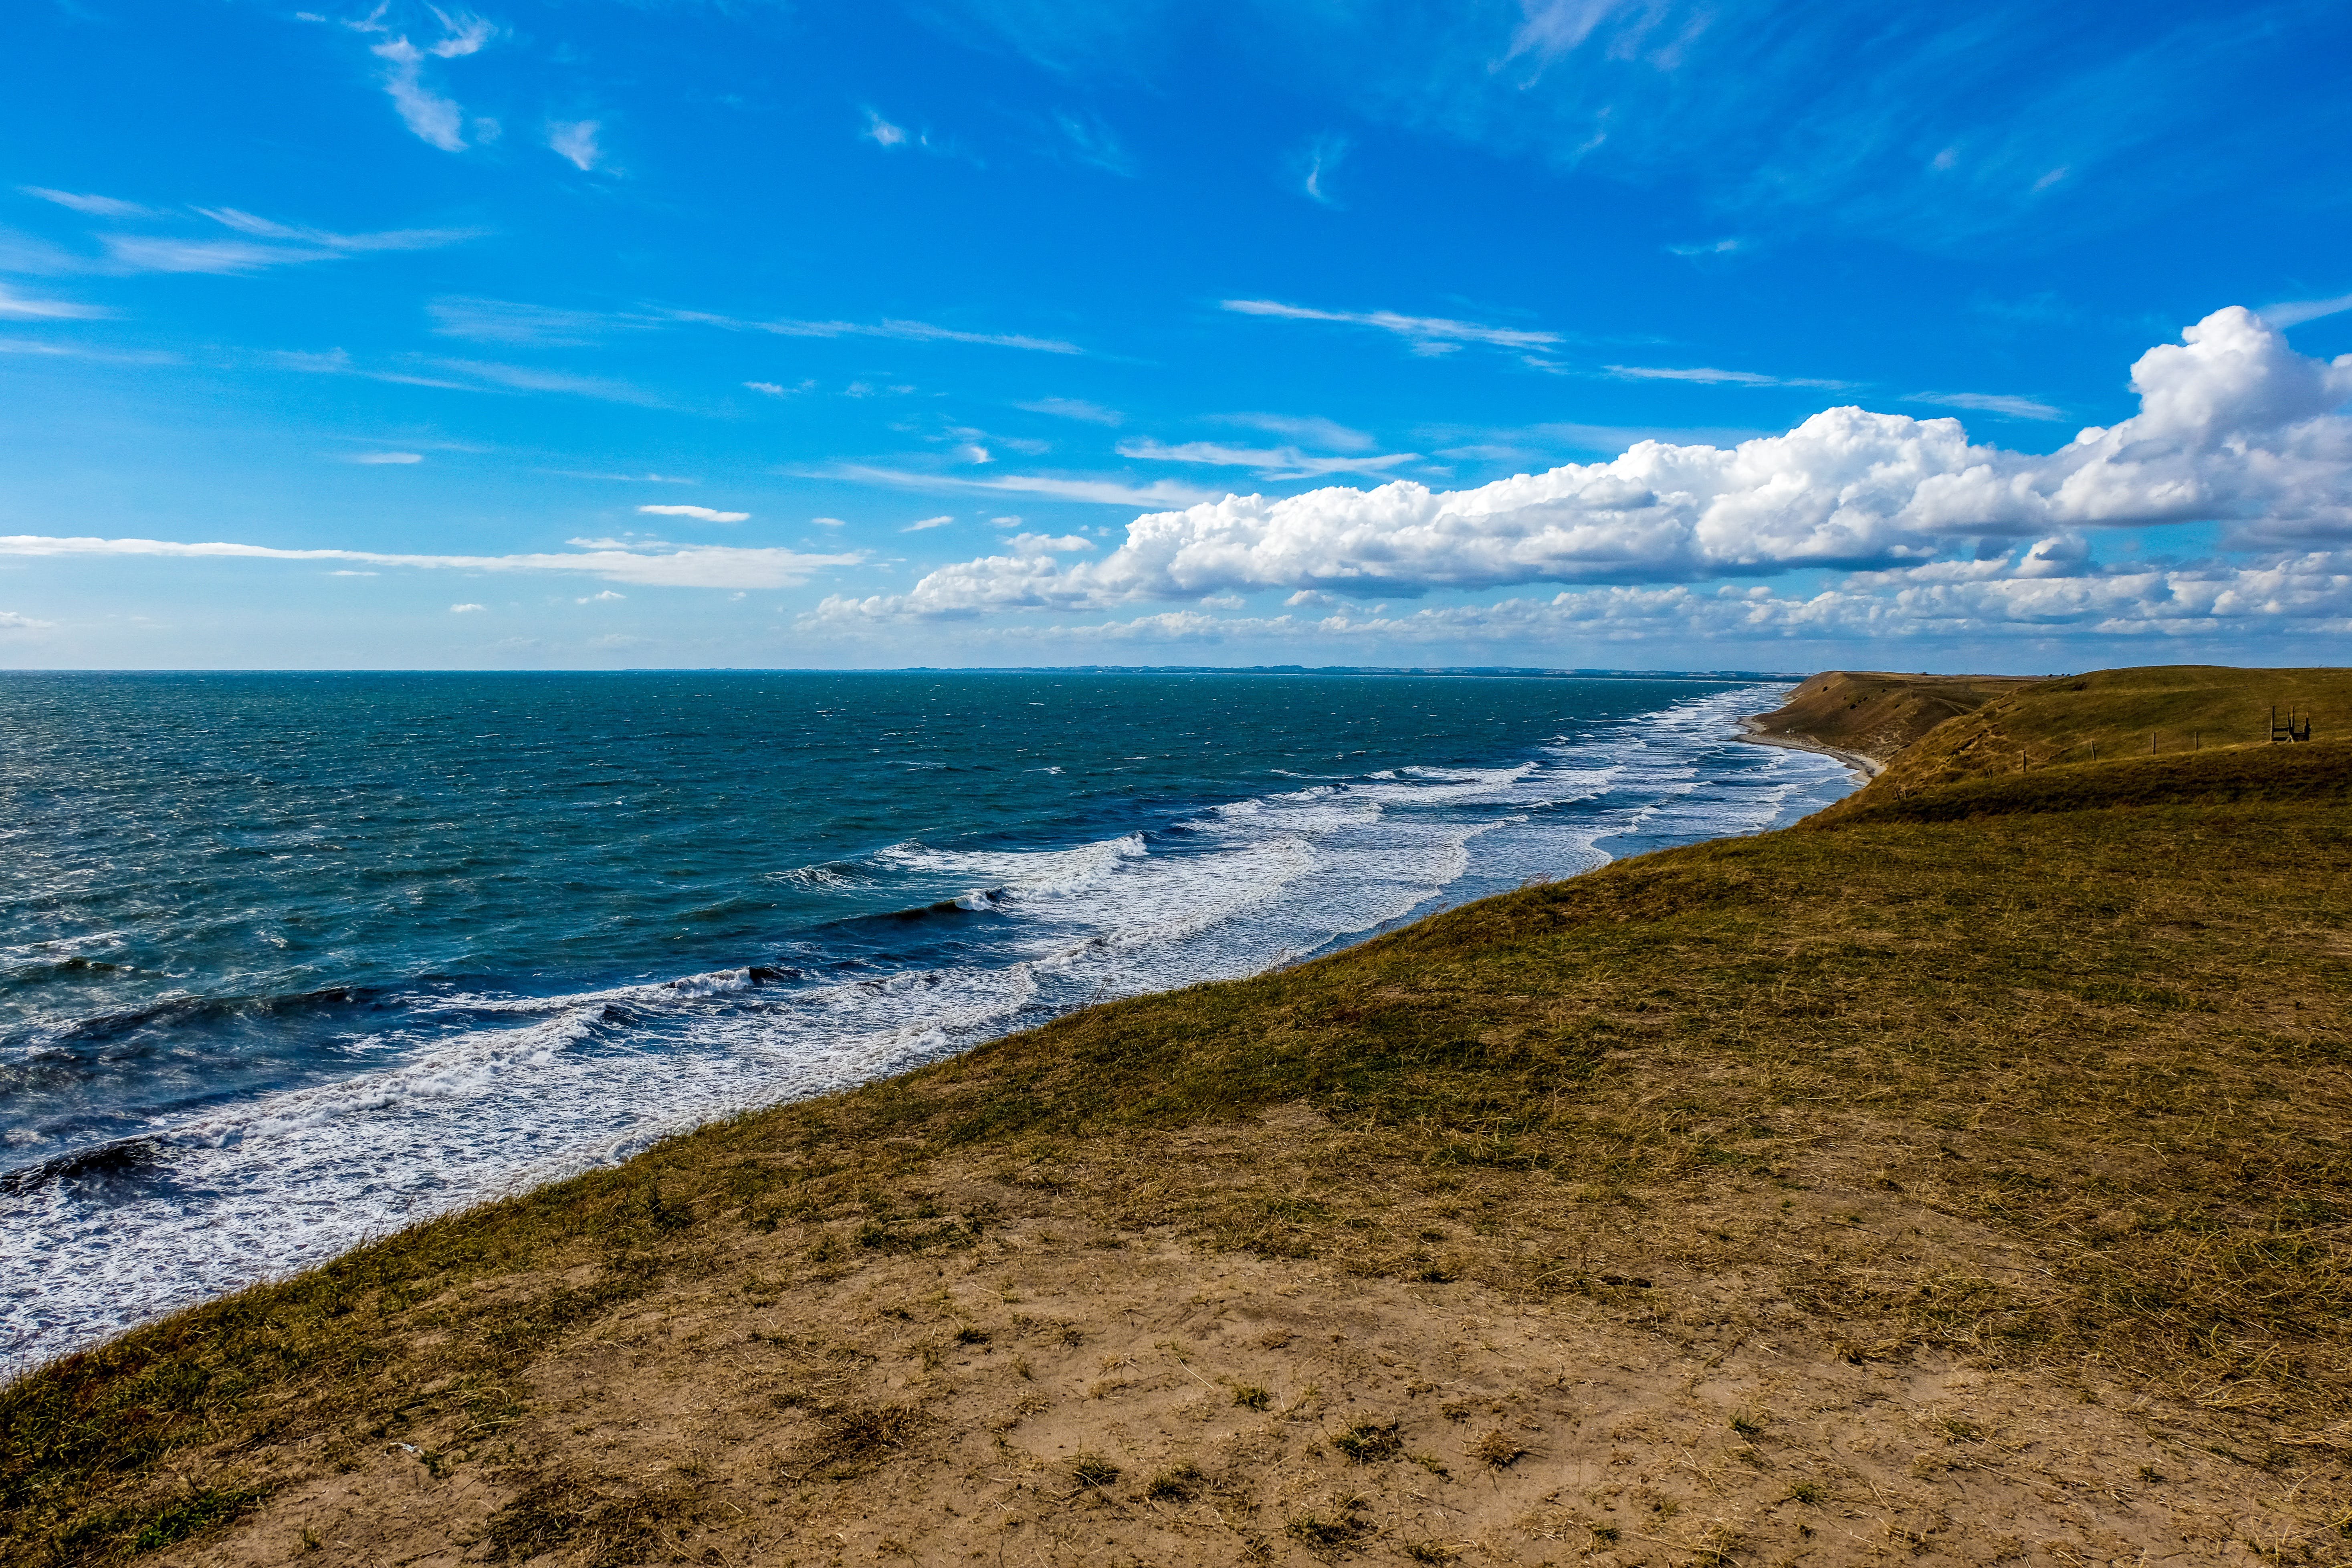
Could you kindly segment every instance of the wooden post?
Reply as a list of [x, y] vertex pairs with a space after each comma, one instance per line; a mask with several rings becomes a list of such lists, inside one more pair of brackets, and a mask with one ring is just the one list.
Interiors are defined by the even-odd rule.
[[2152, 730], [2150, 754], [2153, 755], [2157, 754], [2157, 732]]

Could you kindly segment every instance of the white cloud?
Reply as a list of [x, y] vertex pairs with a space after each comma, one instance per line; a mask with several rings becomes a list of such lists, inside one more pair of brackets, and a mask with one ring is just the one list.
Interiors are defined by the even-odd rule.
[[1706, 367], [1678, 368], [1633, 366], [1612, 364], [1605, 367], [1609, 374], [1622, 379], [1677, 381], [1698, 384], [1842, 389], [1853, 384], [1828, 379], [1777, 377], [1756, 373]]
[[1260, 413], [1236, 413], [1211, 416], [1217, 422], [1267, 431], [1303, 445], [1329, 451], [1355, 453], [1370, 450], [1375, 444], [1374, 437], [1321, 416], [1303, 416]]
[[1107, 124], [1091, 114], [1083, 117], [1057, 110], [1054, 119], [1066, 142], [1070, 157], [1080, 164], [1123, 177], [1133, 177], [1137, 172], [1135, 160]]
[[673, 310], [664, 312], [665, 319], [740, 331], [754, 331], [797, 338], [863, 337], [911, 342], [941, 342], [1010, 348], [1060, 354], [1081, 354], [1086, 351], [1066, 341], [1015, 334], [977, 332], [918, 321], [889, 320], [873, 323], [783, 319], [753, 321], [701, 311]]
[[[1401, 616], [1350, 610], [1338, 595], [1304, 589], [1285, 601], [1291, 608], [1329, 610], [1322, 616], [1234, 617], [1182, 610], [1090, 624], [1009, 626], [992, 631], [1002, 640], [1059, 644], [1276, 642], [1357, 643], [1369, 651], [1405, 645], [1493, 646], [1536, 649], [1617, 642], [1671, 647], [1716, 643], [2160, 637], [2179, 644], [2210, 638], [2235, 647], [2259, 637], [2300, 637], [2352, 634], [2352, 559], [2344, 552], [2310, 552], [2260, 565], [2047, 572], [2035, 566], [2045, 549], [2066, 554], [2066, 541], [2051, 540], [1996, 560], [1855, 574], [1836, 586], [1808, 594], [1778, 594], [1764, 587], [1620, 586], [1565, 590], [1552, 596], [1429, 608]], [[857, 636], [899, 612], [892, 601], [834, 595], [801, 619], [805, 626]]]
[[928, 531], [953, 523], [955, 520], [954, 514], [943, 514], [916, 521], [902, 528], [900, 531], [908, 532]]
[[252, 237], [245, 239], [194, 239], [166, 236], [111, 234], [99, 237], [114, 271], [247, 275], [276, 267], [334, 260], [366, 253], [440, 248], [478, 237], [487, 231], [477, 229], [405, 229], [349, 235], [281, 224], [232, 208], [196, 209], [216, 223]]
[[1231, 312], [1279, 319], [1366, 326], [1404, 338], [1416, 354], [1433, 355], [1451, 353], [1465, 343], [1520, 350], [1542, 349], [1560, 342], [1559, 333], [1502, 328], [1441, 318], [1418, 317], [1385, 310], [1364, 312], [1323, 310], [1271, 300], [1237, 299], [1220, 301], [1223, 309]]
[[383, 83], [404, 125], [418, 138], [443, 151], [462, 151], [466, 145], [462, 132], [463, 110], [455, 100], [436, 94], [423, 85], [422, 73], [425, 54], [403, 37], [373, 47], [372, 52], [388, 63]]
[[0, 537], [0, 555], [47, 557], [156, 557], [350, 562], [389, 567], [488, 573], [580, 573], [641, 586], [740, 589], [796, 586], [819, 571], [863, 563], [865, 553], [809, 554], [774, 548], [630, 545], [606, 541], [575, 553], [548, 552], [489, 556], [389, 552], [333, 548], [289, 549], [220, 542], [184, 542], [142, 539], [16, 535]]
[[1735, 237], [1726, 237], [1713, 242], [1677, 244], [1669, 244], [1664, 247], [1670, 254], [1689, 258], [1735, 253], [1744, 247], [1744, 241]]
[[[495, 36], [496, 28], [486, 20], [466, 12], [445, 13], [436, 9], [435, 15], [444, 26], [443, 37], [419, 49], [404, 34], [371, 47], [371, 52], [386, 63], [382, 83], [405, 126], [420, 139], [443, 151], [457, 152], [465, 149], [463, 111], [456, 100], [436, 93], [424, 83], [425, 58], [451, 59], [476, 54]], [[381, 33], [387, 30], [374, 16], [351, 26], [361, 31]], [[484, 126], [490, 133], [485, 140], [495, 137], [495, 124]]]
[[1101, 425], [1114, 427], [1123, 423], [1125, 416], [1120, 412], [1084, 400], [1048, 397], [1015, 405], [1021, 409], [1051, 416]]
[[1081, 552], [1093, 551], [1096, 547], [1092, 542], [1078, 535], [1054, 536], [1024, 532], [1005, 540], [1005, 545], [1018, 554]]
[[805, 379], [795, 385], [788, 387], [781, 384], [762, 381], [748, 381], [741, 384], [746, 389], [757, 392], [768, 396], [780, 398], [814, 389], [817, 384], [814, 379]]
[[865, 110], [867, 121], [866, 130], [861, 134], [885, 149], [908, 144], [912, 139], [909, 132], [904, 128], [887, 120], [869, 107]]
[[19, 186], [23, 193], [85, 215], [117, 218], [147, 216], [151, 210], [140, 204], [98, 195], [79, 194], [36, 186]]
[[2328, 299], [2281, 302], [2263, 307], [2258, 313], [2277, 327], [2284, 328], [2352, 310], [2352, 292]]
[[575, 602], [583, 605], [599, 603], [624, 601], [627, 596], [613, 590], [604, 590], [594, 595], [577, 598]]
[[30, 297], [17, 293], [5, 284], [0, 284], [0, 320], [74, 320], [104, 318], [113, 313], [104, 309], [75, 302]]
[[289, 242], [345, 253], [418, 250], [438, 248], [482, 237], [489, 231], [477, 228], [451, 229], [404, 229], [347, 234], [279, 223], [233, 208], [195, 208], [198, 213], [226, 227], [260, 238]]
[[1993, 413], [2018, 418], [2043, 421], [2060, 421], [2066, 417], [2063, 411], [2049, 404], [2022, 396], [1984, 394], [1922, 392], [1905, 395], [1905, 402]]
[[656, 324], [651, 320], [481, 298], [451, 296], [433, 300], [425, 307], [436, 334], [481, 342], [541, 346], [583, 346], [599, 342], [614, 329], [646, 329]]
[[751, 514], [747, 511], [721, 510], [697, 505], [667, 504], [643, 504], [635, 509], [642, 514], [683, 517], [715, 523], [736, 523], [748, 521]]
[[118, 269], [131, 271], [246, 276], [273, 267], [336, 259], [341, 254], [327, 248], [299, 248], [234, 240], [193, 240], [164, 237], [111, 235], [100, 237], [100, 243]]
[[449, 608], [449, 614], [486, 613], [486, 606], [478, 603], [459, 603], [452, 605]]
[[548, 128], [548, 147], [583, 173], [593, 172], [603, 156], [598, 144], [599, 122], [594, 121], [551, 121]]
[[1139, 460], [1180, 462], [1222, 467], [1255, 468], [1261, 478], [1277, 480], [1314, 478], [1340, 473], [1379, 474], [1403, 462], [1419, 460], [1419, 453], [1369, 456], [1307, 457], [1296, 447], [1267, 449], [1238, 447], [1206, 442], [1191, 442], [1170, 446], [1148, 439], [1121, 441], [1116, 448], [1121, 456]]
[[1329, 180], [1349, 151], [1349, 139], [1335, 133], [1325, 133], [1316, 137], [1308, 145], [1303, 156], [1304, 169], [1300, 188], [1303, 195], [1320, 205], [1335, 206], [1339, 205], [1329, 187]]
[[12, 611], [0, 611], [0, 631], [10, 630], [33, 630], [48, 629], [54, 623], [30, 617]]
[[344, 461], [363, 465], [408, 465], [420, 463], [424, 460], [421, 454], [400, 451], [373, 451], [346, 455]]
[[830, 517], [819, 516], [809, 519], [812, 525], [832, 528], [838, 528], [845, 526], [845, 520]]
[[1725, 447], [1643, 441], [1609, 463], [1574, 464], [1450, 493], [1400, 479], [1369, 490], [1331, 487], [1281, 500], [1235, 495], [1136, 519], [1120, 547], [1100, 561], [1065, 567], [1036, 552], [988, 557], [933, 571], [904, 596], [866, 602], [871, 614], [936, 616], [1014, 608], [1080, 609], [1255, 589], [1370, 589], [1403, 593], [1535, 583], [1681, 581], [1807, 566], [1856, 568], [1923, 563], [1986, 538], [2044, 537], [2077, 528], [2223, 520], [2243, 542], [2352, 539], [2352, 420], [2335, 411], [2352, 395], [2352, 353], [2330, 363], [2296, 355], [2273, 326], [2233, 306], [2185, 331], [2183, 343], [2154, 347], [2132, 369], [2142, 412], [2110, 429], [2092, 428], [2046, 458], [1970, 443], [1961, 423], [1832, 407], [1788, 432]]
[[499, 386], [520, 391], [550, 392], [621, 403], [651, 405], [659, 402], [653, 395], [633, 385], [614, 380], [492, 362], [445, 359], [428, 362], [440, 368]]
[[1140, 486], [1118, 480], [1006, 474], [984, 478], [924, 473], [854, 464], [840, 464], [798, 472], [796, 477], [828, 479], [886, 484], [908, 489], [949, 492], [1038, 495], [1053, 499], [1126, 506], [1185, 505], [1213, 499], [1218, 492], [1165, 479]]

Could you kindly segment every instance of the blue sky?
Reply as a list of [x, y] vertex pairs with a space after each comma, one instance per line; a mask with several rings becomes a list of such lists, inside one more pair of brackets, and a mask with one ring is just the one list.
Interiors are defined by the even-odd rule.
[[1184, 662], [2058, 668], [2183, 659], [2341, 663], [2351, 622], [2352, 240], [2352, 14], [2336, 5], [1902, 7], [1600, 0], [1121, 5], [1013, 0], [820, 5], [585, 3], [299, 9], [236, 1], [25, 0], [0, 26], [0, 664], [21, 667], [545, 668]]

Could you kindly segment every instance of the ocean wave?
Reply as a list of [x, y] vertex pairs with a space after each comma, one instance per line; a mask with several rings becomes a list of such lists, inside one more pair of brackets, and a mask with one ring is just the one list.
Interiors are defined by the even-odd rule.
[[1773, 826], [1845, 777], [1832, 759], [1737, 744], [1734, 722], [1770, 696], [1753, 688], [1590, 727], [1496, 766], [1402, 766], [1256, 794], [1066, 847], [936, 845], [909, 837], [866, 855], [776, 874], [816, 889], [908, 900], [803, 930], [764, 962], [541, 996], [459, 983], [321, 990], [283, 998], [188, 998], [89, 1024], [89, 1039], [204, 1025], [207, 1007], [351, 1016], [378, 1027], [400, 1058], [374, 1068], [196, 1110], [86, 1150], [28, 1145], [13, 1152], [30, 1174], [0, 1184], [0, 1353], [51, 1354], [162, 1310], [313, 1262], [413, 1219], [624, 1157], [661, 1137], [739, 1110], [856, 1084], [1098, 1000], [1264, 971], [1471, 896], [1597, 867], [1613, 853]]

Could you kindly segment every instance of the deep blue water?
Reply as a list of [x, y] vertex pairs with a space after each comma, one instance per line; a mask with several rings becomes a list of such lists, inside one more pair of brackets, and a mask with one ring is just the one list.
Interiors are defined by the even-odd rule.
[[184, 1302], [310, 1264], [415, 1217], [624, 1154], [663, 1134], [738, 1109], [833, 1089], [931, 1058], [1096, 999], [1251, 973], [1339, 945], [1426, 910], [1661, 845], [1761, 829], [1801, 816], [1851, 787], [1829, 760], [1735, 742], [1737, 717], [1774, 706], [1785, 687], [1702, 681], [1246, 675], [1243, 674], [8, 675], [0, 698], [0, 1359], [41, 1359]]

